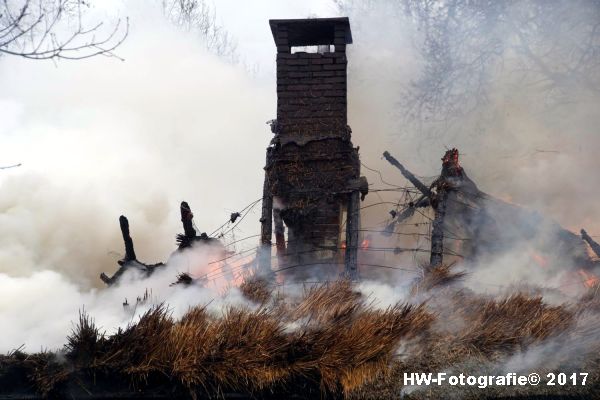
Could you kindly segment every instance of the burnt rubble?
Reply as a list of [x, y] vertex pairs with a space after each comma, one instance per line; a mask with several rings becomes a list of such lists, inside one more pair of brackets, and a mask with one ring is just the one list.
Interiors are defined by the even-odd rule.
[[458, 149], [451, 149], [446, 152], [442, 159], [442, 169], [439, 177], [429, 186], [423, 183], [388, 152], [383, 154], [387, 161], [399, 169], [403, 176], [421, 192], [421, 197], [409, 204], [407, 209], [393, 216], [385, 231], [391, 233], [403, 221], [412, 216], [417, 208], [432, 207], [434, 214], [432, 222], [430, 267], [443, 265], [443, 255], [448, 253], [445, 249], [458, 233], [467, 240], [462, 241], [460, 250], [462, 259], [472, 263], [502, 254], [502, 252], [525, 245], [534, 247], [530, 250], [556, 260], [557, 265], [562, 263], [571, 267], [591, 270], [600, 266], [600, 262], [591, 258], [587, 251], [587, 244], [600, 258], [600, 246], [582, 229], [580, 237], [551, 220], [523, 207], [500, 200], [480, 190], [460, 165]]
[[581, 229], [581, 236], [583, 240], [587, 243], [596, 255], [598, 257], [600, 257], [600, 244], [593, 240], [584, 229]]
[[143, 276], [149, 276], [158, 268], [164, 267], [165, 263], [147, 264], [143, 263], [137, 260], [132, 239], [130, 235], [128, 219], [122, 215], [119, 218], [120, 227], [124, 242], [125, 248], [125, 254], [124, 258], [118, 261], [120, 268], [110, 277], [104, 272], [100, 274], [100, 279], [106, 284], [110, 286], [118, 282], [125, 272], [129, 270], [135, 270], [142, 273]]
[[[143, 277], [147, 277], [154, 273], [155, 271], [164, 267], [166, 263], [147, 264], [139, 261], [136, 256], [133, 241], [130, 235], [129, 224], [128, 219], [124, 216], [120, 216], [119, 221], [125, 248], [125, 255], [122, 260], [118, 260], [119, 268], [110, 278], [106, 273], [101, 273], [100, 278], [104, 283], [110, 286], [118, 282], [126, 271], [133, 270], [140, 272]], [[178, 245], [177, 252], [192, 246], [196, 243], [213, 244], [221, 245], [217, 238], [211, 238], [205, 233], [197, 235], [193, 220], [193, 214], [187, 202], [183, 201], [180, 206], [181, 219], [183, 227], [184, 233], [176, 235], [176, 240]], [[188, 284], [192, 283], [192, 278], [187, 274], [180, 274], [175, 283]]]
[[[210, 237], [204, 232], [198, 235], [194, 227], [193, 218], [193, 214], [191, 209], [187, 202], [182, 201], [180, 207], [181, 221], [185, 233], [176, 235], [176, 242], [177, 240], [179, 250], [192, 246], [194, 242], [203, 242], [207, 243], [216, 241], [216, 239]], [[231, 219], [233, 219], [233, 215], [232, 213]]]

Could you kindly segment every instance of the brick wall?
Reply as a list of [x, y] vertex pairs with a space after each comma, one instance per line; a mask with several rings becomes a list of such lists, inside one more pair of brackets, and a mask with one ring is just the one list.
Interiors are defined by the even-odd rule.
[[[334, 39], [335, 52], [329, 53], [306, 53], [302, 52], [291, 54], [291, 47], [286, 44], [278, 45], [277, 64], [277, 120], [279, 125], [282, 144], [292, 141], [301, 144], [326, 137], [341, 137], [346, 134], [347, 116], [347, 101], [346, 97], [347, 89], [347, 60], [345, 51], [344, 30], [341, 26], [338, 30], [340, 37]], [[279, 41], [284, 41], [287, 27], [278, 27], [278, 35], [283, 36]]]

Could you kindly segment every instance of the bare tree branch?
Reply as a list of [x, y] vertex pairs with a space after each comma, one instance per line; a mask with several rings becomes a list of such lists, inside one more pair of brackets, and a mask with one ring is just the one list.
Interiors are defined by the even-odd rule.
[[[422, 65], [420, 73], [403, 92], [399, 112], [405, 115], [406, 125], [421, 130], [423, 126], [442, 126], [444, 131], [456, 121], [485, 111], [494, 86], [494, 80], [501, 76], [504, 84], [518, 90], [528, 87], [530, 96], [535, 94], [541, 106], [551, 109], [556, 105], [585, 101], [600, 96], [600, 2], [596, 0], [477, 0], [388, 0], [387, 5], [396, 8], [398, 24], [413, 24], [416, 32], [414, 43]], [[354, 9], [361, 9], [355, 13], [359, 19], [365, 7], [381, 7], [380, 3], [361, 0], [336, 0], [343, 13], [352, 15]]]
[[[0, 0], [0, 55], [10, 55], [39, 60], [44, 59], [63, 59], [76, 60], [88, 58], [100, 55], [120, 58], [113, 52], [126, 39], [129, 29], [129, 20], [117, 20], [112, 28], [103, 33], [104, 23], [100, 22], [87, 28], [82, 21], [84, 9], [90, 5], [83, 0]], [[71, 27], [73, 20], [77, 21], [75, 28]]]
[[173, 23], [185, 31], [198, 34], [202, 39], [206, 45], [207, 50], [234, 64], [238, 63], [237, 45], [227, 31], [217, 23], [215, 10], [207, 4], [205, 0], [162, 0], [163, 11], [166, 17]]

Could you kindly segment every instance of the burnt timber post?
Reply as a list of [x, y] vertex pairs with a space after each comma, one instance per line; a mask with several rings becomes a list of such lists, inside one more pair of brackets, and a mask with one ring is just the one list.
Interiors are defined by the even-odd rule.
[[[272, 272], [271, 266], [272, 232], [272, 223], [273, 199], [270, 193], [268, 175], [265, 173], [263, 188], [261, 221], [261, 236], [258, 257], [259, 273], [264, 276], [269, 276]], [[268, 167], [270, 159], [270, 150], [267, 153], [267, 165], [265, 169]]]
[[[444, 241], [445, 221], [449, 192], [455, 189], [461, 185], [464, 177], [462, 168], [459, 163], [459, 151], [454, 148], [447, 151], [442, 159], [442, 170], [439, 178], [428, 187], [409, 171], [386, 150], [383, 154], [384, 158], [391, 164], [400, 170], [403, 176], [415, 186], [423, 195], [413, 204], [411, 204], [408, 213], [403, 213], [398, 219], [412, 215], [412, 210], [417, 207], [422, 207], [430, 204], [434, 210], [435, 215], [432, 223], [431, 242], [430, 267], [437, 267], [442, 265], [444, 252]], [[393, 229], [393, 224], [391, 224], [391, 229]], [[437, 190], [432, 191], [433, 187]]]
[[444, 243], [444, 226], [448, 193], [444, 187], [440, 187], [435, 197], [434, 203], [435, 215], [432, 223], [431, 240], [430, 267], [436, 267], [443, 265]]
[[184, 230], [184, 234], [189, 240], [193, 240], [196, 236], [196, 232], [193, 226], [193, 214], [190, 207], [188, 203], [183, 200], [180, 205], [180, 211], [181, 219]]
[[459, 163], [459, 151], [454, 148], [450, 150], [447, 150], [442, 159], [442, 170], [440, 176], [431, 186], [436, 188], [436, 194], [431, 200], [431, 204], [434, 209], [435, 213], [434, 219], [432, 225], [431, 246], [430, 267], [438, 267], [442, 265], [444, 252], [444, 243], [445, 221], [449, 192], [454, 190], [462, 185], [463, 179], [463, 170]]
[[[324, 268], [337, 265], [343, 257], [347, 277], [358, 279], [358, 259], [360, 194], [366, 195], [367, 184], [360, 186], [355, 183], [361, 181], [358, 151], [351, 142], [351, 131], [347, 123], [347, 68], [346, 45], [353, 42], [348, 18], [269, 20], [277, 51], [277, 119], [270, 124], [275, 135], [267, 152], [263, 198], [260, 265], [265, 270], [270, 269], [273, 226], [274, 218], [279, 260], [284, 266], [287, 275], [303, 279]], [[346, 237], [343, 237], [343, 214], [347, 217]], [[307, 265], [316, 266], [317, 271], [309, 272]], [[287, 247], [284, 233], [287, 226]], [[346, 240], [345, 251], [341, 251]], [[275, 202], [277, 209], [272, 210]]]
[[353, 191], [350, 195], [347, 212], [346, 231], [345, 269], [346, 277], [354, 281], [359, 280], [358, 261], [359, 234], [360, 224], [360, 197], [358, 191]]
[[581, 229], [581, 235], [583, 240], [588, 243], [588, 244], [597, 256], [600, 257], [600, 244], [594, 241], [584, 229]]
[[120, 229], [121, 231], [125, 246], [125, 256], [122, 261], [125, 263], [131, 261], [136, 260], [136, 256], [132, 239], [130, 235], [128, 219], [124, 216], [122, 214], [119, 218]]

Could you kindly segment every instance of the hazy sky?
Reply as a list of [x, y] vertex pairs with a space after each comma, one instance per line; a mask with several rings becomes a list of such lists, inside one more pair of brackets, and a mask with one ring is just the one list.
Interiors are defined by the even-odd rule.
[[332, 0], [311, 0], [301, 1], [285, 0], [281, 1], [275, 0], [262, 0], [249, 2], [244, 6], [240, 6], [240, 1], [232, 0], [218, 0], [214, 2], [218, 11], [219, 17], [229, 32], [237, 38], [241, 55], [248, 60], [249, 64], [256, 62], [260, 65], [261, 71], [274, 70], [274, 46], [268, 22], [269, 19], [290, 18], [303, 18], [311, 16], [329, 17], [338, 16], [338, 11]]

